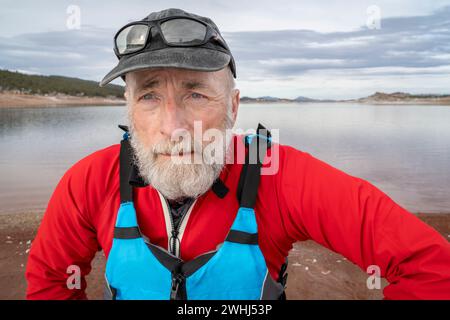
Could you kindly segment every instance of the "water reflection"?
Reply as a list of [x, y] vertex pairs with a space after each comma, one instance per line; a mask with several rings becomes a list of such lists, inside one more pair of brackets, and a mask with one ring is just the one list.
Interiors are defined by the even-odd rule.
[[[352, 175], [367, 179], [388, 194], [396, 201], [411, 211], [450, 212], [450, 198], [448, 192], [450, 183], [450, 107], [441, 106], [377, 106], [350, 104], [328, 104], [272, 105], [241, 105], [236, 127], [245, 129], [256, 128], [258, 121], [270, 128], [280, 128], [280, 143], [291, 145], [316, 157]], [[125, 107], [93, 107], [0, 109], [0, 194], [1, 212], [20, 211], [45, 208], [52, 191], [65, 171], [78, 160], [96, 150], [119, 142], [122, 135], [116, 124], [125, 123]]]

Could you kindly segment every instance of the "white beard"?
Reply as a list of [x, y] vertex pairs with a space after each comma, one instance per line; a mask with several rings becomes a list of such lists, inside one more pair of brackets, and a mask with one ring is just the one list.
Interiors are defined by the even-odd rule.
[[[192, 149], [188, 147], [189, 141], [176, 142], [168, 140], [147, 147], [143, 145], [133, 127], [132, 120], [129, 114], [130, 131], [131, 137], [130, 141], [134, 152], [134, 161], [138, 168], [141, 177], [149, 184], [161, 193], [165, 197], [170, 200], [174, 200], [189, 197], [195, 198], [207, 192], [215, 181], [219, 176], [226, 162], [229, 148], [232, 139], [231, 135], [226, 134], [227, 129], [231, 129], [233, 122], [230, 109], [220, 130], [224, 138], [224, 143], [223, 158], [217, 161], [217, 158], [211, 157], [208, 153], [196, 154], [202, 161], [199, 163], [192, 161], [188, 163], [181, 163], [177, 161], [173, 161], [171, 157], [162, 156], [158, 153], [176, 154], [181, 151], [188, 152], [193, 149], [202, 151], [201, 147], [201, 143], [191, 140], [190, 143]], [[198, 144], [195, 148], [193, 144]]]

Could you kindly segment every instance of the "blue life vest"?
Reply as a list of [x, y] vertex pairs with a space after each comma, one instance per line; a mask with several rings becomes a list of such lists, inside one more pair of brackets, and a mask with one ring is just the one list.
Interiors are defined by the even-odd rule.
[[[224, 242], [217, 250], [203, 254], [190, 261], [184, 261], [162, 248], [151, 243], [140, 231], [133, 202], [132, 187], [129, 183], [132, 151], [128, 133], [124, 133], [124, 138], [121, 142], [120, 157], [120, 192], [121, 200], [114, 231], [114, 237], [107, 261], [105, 274], [106, 282], [105, 299], [132, 299], [136, 300], [149, 299], [165, 300], [169, 299], [216, 300], [226, 300], [285, 299], [284, 293], [286, 278], [284, 264], [277, 282], [271, 277], [258, 243], [258, 227], [256, 221], [254, 208], [259, 184], [262, 158], [260, 153], [257, 157], [260, 146], [264, 145], [264, 153], [270, 145], [270, 133], [259, 124], [257, 134], [244, 137], [248, 150], [240, 178], [240, 196], [238, 196], [240, 206], [231, 228]], [[251, 159], [257, 159], [257, 163], [249, 161], [249, 154]], [[261, 135], [260, 130], [266, 130], [267, 134]]]

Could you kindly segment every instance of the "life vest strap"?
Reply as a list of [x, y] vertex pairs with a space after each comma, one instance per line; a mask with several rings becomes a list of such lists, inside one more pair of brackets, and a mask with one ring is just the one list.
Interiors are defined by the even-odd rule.
[[134, 239], [142, 237], [141, 233], [138, 227], [136, 226], [134, 227], [115, 227], [114, 230], [114, 238], [117, 239]]
[[236, 243], [244, 244], [257, 245], [258, 243], [258, 234], [256, 233], [250, 233], [231, 229], [229, 232], [225, 241]]
[[228, 188], [220, 178], [219, 176], [214, 182], [211, 188], [216, 195], [221, 199], [225, 197], [229, 190]]
[[215, 255], [216, 251], [212, 251], [201, 255], [193, 259], [188, 261], [184, 261], [181, 259], [170, 254], [164, 249], [148, 242], [146, 242], [148, 247], [159, 262], [172, 273], [182, 273], [186, 277], [188, 277], [194, 273], [204, 265]]
[[120, 157], [120, 162], [119, 160], [120, 165], [119, 169], [120, 173], [120, 199], [121, 203], [133, 201], [133, 192], [132, 188], [129, 183], [132, 165], [130, 161], [131, 161], [132, 148], [128, 136], [123, 135], [125, 139], [121, 140]]
[[241, 207], [254, 208], [256, 201], [260, 179], [261, 167], [268, 148], [271, 146], [271, 134], [265, 127], [259, 124], [255, 135], [250, 139], [245, 135], [245, 143], [248, 149], [246, 153], [245, 160], [241, 173], [237, 190], [237, 195], [239, 203]]

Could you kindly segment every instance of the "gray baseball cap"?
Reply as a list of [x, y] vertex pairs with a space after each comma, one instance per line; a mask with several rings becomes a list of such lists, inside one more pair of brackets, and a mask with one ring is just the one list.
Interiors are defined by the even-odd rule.
[[[236, 68], [234, 59], [228, 46], [220, 33], [219, 29], [211, 19], [187, 12], [181, 9], [171, 8], [161, 11], [152, 13], [138, 22], [139, 26], [146, 29], [145, 25], [156, 20], [174, 17], [193, 19], [201, 21], [205, 23], [215, 36], [211, 38], [207, 42], [200, 45], [197, 44], [192, 46], [184, 43], [178, 46], [176, 43], [168, 43], [167, 39], [162, 36], [157, 27], [152, 27], [149, 31], [143, 47], [136, 52], [122, 55], [118, 52], [116, 41], [120, 32], [116, 36], [114, 40], [115, 52], [119, 60], [118, 64], [101, 80], [100, 86], [104, 86], [113, 80], [120, 76], [125, 80], [125, 74], [129, 72], [150, 68], [163, 67], [170, 67], [201, 71], [218, 71], [229, 65], [235, 79], [236, 77]], [[189, 30], [189, 22], [184, 29], [180, 31], [178, 26], [177, 32], [181, 32], [184, 34], [199, 32], [195, 29]]]

